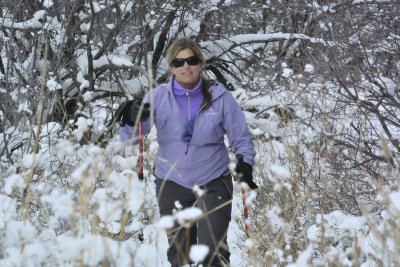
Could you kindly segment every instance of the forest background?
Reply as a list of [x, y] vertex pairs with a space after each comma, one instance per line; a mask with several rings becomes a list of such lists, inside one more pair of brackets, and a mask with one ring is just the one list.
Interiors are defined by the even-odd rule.
[[[89, 0], [64, 1], [54, 0], [0, 0], [0, 265], [9, 266], [165, 266], [165, 256], [156, 253], [165, 250], [161, 234], [166, 226], [157, 216], [151, 177], [152, 164], [157, 146], [153, 132], [146, 138], [145, 183], [137, 179], [137, 148], [120, 143], [115, 115], [120, 104], [168, 80], [168, 69], [165, 59], [166, 49], [176, 37], [185, 36], [198, 41], [206, 56], [205, 76], [223, 82], [242, 106], [254, 137], [257, 151], [255, 176], [260, 188], [256, 194], [249, 192], [250, 236], [244, 236], [240, 190], [236, 184], [234, 204], [234, 221], [229, 235], [232, 266], [394, 266], [400, 264], [400, 158], [400, 94], [398, 89], [400, 66], [400, 1], [380, 0], [259, 0], [251, 1], [233, 0], [165, 1]], [[192, 221], [191, 213], [183, 211], [182, 224]], [[145, 241], [141, 243], [136, 237], [145, 228]], [[150, 221], [144, 224], [144, 216]]]

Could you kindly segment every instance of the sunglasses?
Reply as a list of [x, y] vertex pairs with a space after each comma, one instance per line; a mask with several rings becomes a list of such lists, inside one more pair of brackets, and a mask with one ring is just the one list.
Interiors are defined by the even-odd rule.
[[193, 66], [200, 64], [200, 59], [196, 56], [191, 56], [187, 58], [176, 58], [172, 60], [172, 65], [174, 68], [178, 68], [184, 66], [185, 62], [189, 63], [187, 64]]

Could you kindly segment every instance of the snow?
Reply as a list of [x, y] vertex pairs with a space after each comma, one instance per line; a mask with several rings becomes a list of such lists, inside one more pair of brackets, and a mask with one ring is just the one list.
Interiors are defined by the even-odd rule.
[[187, 26], [185, 28], [184, 33], [185, 31], [185, 36], [193, 36], [197, 35], [200, 30], [201, 21], [198, 20], [194, 18], [189, 18], [188, 20], [189, 22]]
[[35, 28], [39, 29], [42, 27], [42, 23], [38, 21], [41, 19], [45, 16], [46, 12], [45, 10], [39, 10], [33, 14], [33, 18], [23, 22], [16, 22], [12, 19], [8, 18], [4, 18], [0, 17], [0, 26], [6, 27], [7, 28], [22, 29], [26, 29]]
[[244, 245], [246, 248], [251, 249], [254, 247], [254, 241], [251, 239], [246, 239]]
[[332, 41], [328, 41], [320, 38], [316, 38], [310, 37], [304, 34], [293, 34], [289, 33], [275, 32], [277, 33], [259, 34], [246, 34], [236, 35], [226, 39], [213, 42], [200, 42], [201, 47], [205, 50], [205, 54], [206, 58], [218, 57], [225, 53], [232, 48], [239, 45], [249, 44], [253, 43], [262, 42], [272, 42], [282, 40], [296, 40], [298, 39], [307, 40], [313, 43], [320, 43], [324, 45], [331, 46], [338, 45]]
[[106, 7], [102, 5], [97, 2], [94, 1], [93, 4], [94, 12], [97, 13], [104, 9]]
[[388, 199], [389, 197], [390, 203], [389, 210], [393, 212], [395, 214], [400, 212], [400, 192], [396, 192], [389, 194]]
[[47, 203], [51, 206], [52, 210], [54, 213], [55, 220], [58, 220], [63, 218], [67, 218], [68, 214], [69, 214], [74, 210], [70, 209], [72, 208], [74, 204], [74, 200], [73, 199], [75, 195], [73, 191], [71, 190], [66, 189], [62, 188], [54, 188], [49, 195], [45, 195], [41, 197], [41, 201], [43, 201], [43, 203]]
[[134, 266], [158, 266], [162, 267], [167, 265], [164, 258], [160, 256], [160, 252], [158, 247], [150, 244], [144, 244], [139, 247], [135, 255], [133, 263], [134, 263]]
[[58, 89], [62, 89], [62, 86], [54, 79], [56, 78], [50, 78], [47, 82], [47, 87], [50, 91], [54, 91]]
[[83, 137], [83, 136], [89, 129], [93, 124], [93, 120], [92, 119], [88, 119], [83, 117], [79, 117], [76, 123], [76, 125], [79, 127], [73, 131], [73, 133], [78, 141], [80, 141]]
[[15, 200], [8, 196], [3, 194], [0, 194], [0, 204], [1, 202], [0, 209], [0, 230], [4, 230], [8, 224], [16, 219], [16, 212], [17, 204]]
[[54, 4], [52, 0], [44, 0], [43, 3], [43, 7], [48, 8], [52, 7]]
[[5, 184], [3, 189], [6, 194], [11, 195], [13, 192], [13, 190], [22, 190], [25, 188], [26, 184], [26, 182], [23, 176], [16, 174], [14, 175], [9, 176]]
[[183, 224], [184, 222], [194, 220], [200, 217], [202, 214], [203, 213], [201, 209], [196, 207], [191, 207], [177, 212], [174, 216], [177, 220], [179, 224]]
[[189, 252], [189, 256], [192, 261], [196, 263], [199, 262], [203, 261], [207, 255], [209, 251], [209, 247], [205, 245], [200, 244], [198, 245], [192, 245]]
[[290, 264], [286, 266], [288, 267], [298, 267], [309, 266], [312, 257], [313, 249], [311, 245], [309, 246], [308, 246], [306, 250], [302, 252], [301, 253], [298, 258], [294, 264]]
[[315, 70], [314, 71], [314, 66], [311, 64], [306, 64], [304, 68], [304, 71], [308, 73], [313, 74]]
[[5, 234], [4, 244], [8, 247], [8, 246], [13, 247], [18, 247], [22, 244], [29, 243], [33, 242], [35, 239], [37, 234], [37, 230], [36, 229], [30, 222], [25, 222], [27, 223], [20, 221], [13, 223], [13, 225], [8, 227], [7, 231]]
[[[0, 266], [74, 266], [78, 265], [99, 266], [109, 263], [113, 266], [170, 266], [166, 257], [168, 243], [165, 231], [177, 224], [185, 227], [204, 215], [201, 209], [194, 207], [184, 209], [181, 203], [175, 202], [176, 211], [173, 215], [159, 217], [154, 182], [151, 169], [157, 147], [155, 129], [147, 136], [145, 181], [139, 181], [137, 173], [138, 148], [121, 144], [116, 136], [101, 145], [91, 143], [94, 135], [100, 135], [108, 129], [104, 122], [110, 115], [110, 109], [99, 108], [87, 112], [83, 110], [71, 127], [52, 122], [41, 126], [39, 151], [34, 153], [29, 145], [38, 128], [21, 123], [20, 127], [6, 127], [0, 136], [0, 143], [8, 142], [10, 149], [25, 143], [24, 148], [15, 150], [12, 156], [14, 164], [6, 165], [6, 156], [0, 159], [2, 174], [0, 180]], [[297, 84], [301, 90], [312, 89], [304, 96], [292, 96], [283, 88], [275, 88], [264, 95], [247, 90], [247, 86], [272, 86], [267, 78], [258, 78], [235, 85], [238, 89], [232, 93], [242, 107], [255, 139], [257, 154], [254, 171], [255, 179], [262, 188], [257, 191], [247, 191], [245, 203], [251, 215], [246, 222], [252, 227], [267, 227], [268, 232], [253, 232], [247, 237], [244, 231], [242, 189], [249, 190], [235, 181], [232, 204], [232, 217], [227, 236], [230, 250], [232, 267], [251, 266], [251, 252], [258, 247], [269, 247], [263, 256], [269, 257], [275, 266], [325, 266], [333, 263], [344, 266], [354, 266], [354, 251], [360, 251], [360, 266], [377, 266], [374, 258], [381, 260], [383, 266], [394, 266], [399, 246], [398, 231], [400, 208], [400, 193], [398, 189], [375, 184], [371, 185], [378, 195], [374, 200], [380, 213], [353, 215], [339, 208], [335, 195], [329, 186], [336, 181], [326, 181], [327, 199], [315, 200], [306, 189], [296, 187], [297, 172], [304, 172], [302, 178], [317, 171], [323, 180], [329, 170], [311, 153], [311, 149], [327, 150], [336, 148], [316, 141], [319, 134], [333, 135], [344, 130], [344, 126], [357, 121], [350, 107], [339, 106], [331, 99], [320, 100], [322, 89], [333, 85], [316, 80], [306, 84]], [[315, 125], [282, 125], [279, 118], [271, 107], [296, 103], [298, 97], [304, 97], [310, 102], [314, 101], [328, 113], [336, 109], [349, 109], [348, 116], [332, 125], [331, 132], [322, 131], [316, 134]], [[336, 42], [301, 34], [276, 32], [265, 34], [241, 34], [210, 42], [201, 42], [207, 58], [226, 56], [228, 50], [245, 53], [240, 47], [255, 49], [257, 42], [270, 43], [278, 41], [301, 40], [326, 46], [338, 46]], [[46, 28], [57, 34], [50, 44], [54, 50], [65, 41], [62, 25], [54, 18], [49, 18], [46, 10], [39, 10], [26, 21], [15, 21], [7, 17], [0, 17], [0, 27], [21, 30]], [[357, 86], [347, 89], [363, 100], [368, 102], [369, 92], [388, 94], [392, 97], [398, 96], [398, 81], [388, 74], [361, 79], [359, 91]], [[119, 53], [103, 55], [92, 63], [95, 70], [110, 67], [128, 69], [135, 68], [127, 48], [143, 41], [140, 35], [120, 47]], [[141, 92], [147, 85], [146, 70], [137, 67], [142, 74], [129, 79], [118, 73], [121, 86], [130, 97]], [[87, 50], [77, 49], [76, 56], [78, 89], [89, 89]], [[20, 101], [22, 94], [33, 93], [33, 87], [25, 86], [14, 90], [10, 95], [18, 104], [17, 110], [31, 116], [33, 112], [28, 102]], [[76, 80], [68, 79], [61, 83], [58, 79], [61, 74], [51, 75], [45, 83], [49, 93], [68, 88]], [[297, 210], [298, 206], [307, 207], [313, 201], [327, 202], [329, 212], [313, 214]], [[200, 244], [190, 247], [190, 259], [201, 263], [208, 251], [209, 247]], [[29, 175], [34, 166], [35, 172], [29, 191], [30, 206], [28, 219], [24, 219], [24, 200]], [[300, 75], [286, 63], [282, 63], [279, 75], [289, 82]], [[201, 21], [194, 18], [182, 26], [186, 35], [197, 35]], [[303, 61], [304, 67], [302, 75], [314, 75], [320, 66]], [[114, 92], [121, 89], [105, 79], [95, 87]], [[302, 162], [317, 161], [322, 164], [321, 168], [298, 166], [298, 157]], [[306, 245], [291, 253], [293, 239], [301, 238]], [[150, 11], [150, 28], [159, 25], [156, 11]], [[92, 90], [80, 95], [83, 101], [92, 101], [96, 95]], [[135, 2], [121, 3], [122, 13], [131, 12]], [[301, 121], [311, 113], [299, 107], [295, 114]], [[104, 1], [93, 1], [95, 13], [105, 10]], [[320, 22], [319, 27], [324, 31], [332, 30], [333, 24]], [[369, 2], [389, 3], [391, 1], [353, 0], [353, 5]], [[369, 55], [368, 61], [371, 65], [378, 64], [371, 50], [366, 50]], [[43, 0], [43, 8], [53, 8], [54, 0]], [[200, 197], [206, 192], [195, 185], [192, 190]], [[221, 1], [214, 0], [207, 3], [213, 11]], [[389, 50], [387, 41], [382, 41], [379, 52]], [[301, 212], [298, 226], [287, 218], [298, 216]], [[47, 62], [40, 59], [35, 67], [39, 71]], [[145, 240], [141, 243], [136, 236], [142, 229]], [[355, 204], [363, 210], [363, 202], [355, 196]], [[282, 240], [283, 246], [262, 243]], [[321, 8], [327, 12], [337, 12], [329, 5]], [[32, 63], [26, 60], [22, 67], [30, 70]], [[356, 45], [361, 39], [350, 36], [350, 41]], [[20, 40], [23, 36], [20, 31], [15, 31], [15, 38]], [[290, 150], [291, 145], [299, 149], [298, 155]], [[106, 106], [107, 102], [95, 102], [94, 106]], [[90, 24], [80, 23], [82, 29], [87, 30]], [[95, 56], [99, 49], [93, 44], [92, 52]], [[108, 29], [114, 29], [115, 23], [105, 24]], [[7, 36], [2, 36], [6, 47], [9, 43]], [[16, 70], [23, 74], [21, 66], [15, 65]], [[229, 169], [235, 168], [233, 157]], [[3, 63], [9, 63], [1, 53]], [[304, 199], [296, 198], [304, 192]], [[166, 10], [174, 8], [167, 3]], [[1, 95], [8, 91], [0, 88]], [[234, 1], [224, 1], [225, 6]], [[253, 266], [263, 266], [260, 261]], [[393, 170], [396, 178], [399, 170]], [[0, 111], [2, 122], [5, 115]], [[81, 19], [87, 16], [81, 12]], [[0, 79], [7, 77], [0, 73]], [[259, 64], [269, 64], [265, 60]], [[398, 60], [395, 65], [400, 68]]]
[[381, 75], [379, 78], [373, 80], [377, 83], [382, 87], [387, 90], [387, 92], [391, 95], [395, 95], [396, 89], [397, 91], [397, 86], [395, 82], [391, 79], [387, 77]]
[[293, 75], [294, 71], [292, 69], [288, 68], [284, 68], [282, 72], [282, 76], [286, 78], [288, 78]]
[[[246, 193], [246, 198], [245, 203], [248, 207], [249, 206], [254, 202], [252, 201], [255, 201], [257, 197], [257, 192], [252, 190], [250, 190]], [[245, 183], [241, 183], [242, 188]], [[247, 183], [245, 187], [245, 189], [248, 188]]]
[[174, 225], [174, 220], [173, 216], [162, 216], [158, 222], [156, 223], [156, 227], [161, 229], [165, 229], [172, 228]]
[[389, 3], [392, 1], [390, 0], [353, 0], [352, 4], [354, 5], [359, 4], [363, 4], [367, 2], [372, 3], [378, 2], [379, 4], [379, 2], [382, 3]]
[[291, 175], [289, 170], [285, 167], [280, 165], [271, 165], [270, 169], [271, 173], [275, 178], [283, 180], [288, 179], [289, 179]]
[[285, 225], [284, 222], [279, 216], [281, 212], [281, 210], [279, 207], [275, 206], [274, 207], [270, 207], [272, 208], [267, 212], [267, 216], [270, 221], [271, 222], [269, 222], [272, 228], [272, 232], [274, 233], [278, 233], [284, 226]]
[[129, 58], [120, 56], [111, 55], [109, 56], [103, 56], [98, 59], [99, 60], [94, 60], [94, 68], [100, 68], [104, 65], [112, 64], [116, 66], [125, 67], [129, 67], [133, 66], [133, 64]]
[[194, 185], [193, 189], [192, 189], [196, 194], [199, 198], [200, 197], [204, 195], [205, 191], [198, 186], [199, 185]]
[[[202, 211], [195, 207], [184, 209], [180, 203], [176, 203], [177, 212], [170, 216], [158, 217], [155, 198], [155, 190], [152, 176], [147, 171], [146, 176], [147, 182], [140, 181], [134, 169], [137, 163], [137, 148], [124, 146], [117, 140], [111, 140], [108, 146], [103, 148], [93, 145], [79, 146], [72, 140], [62, 138], [57, 141], [51, 153], [25, 154], [20, 164], [29, 169], [35, 157], [40, 161], [36, 168], [48, 168], [48, 161], [39, 160], [46, 155], [52, 160], [56, 160], [65, 166], [74, 166], [69, 175], [56, 187], [45, 186], [51, 179], [33, 185], [33, 191], [41, 190], [40, 203], [52, 212], [46, 227], [42, 232], [38, 232], [36, 227], [29, 222], [19, 221], [17, 215], [17, 203], [8, 195], [21, 194], [26, 184], [22, 175], [18, 174], [8, 175], [0, 192], [0, 230], [6, 233], [4, 256], [0, 261], [1, 265], [20, 264], [25, 261], [33, 266], [45, 263], [49, 259], [62, 265], [76, 259], [89, 266], [98, 266], [105, 255], [119, 266], [128, 266], [133, 263], [137, 266], [169, 266], [166, 256], [167, 242], [165, 230], [173, 227], [176, 223], [185, 226], [203, 215]], [[327, 214], [316, 215], [315, 223], [308, 226], [306, 238], [310, 244], [298, 256], [286, 257], [284, 251], [276, 248], [267, 253], [278, 262], [288, 262], [288, 266], [304, 266], [313, 258], [317, 245], [323, 240], [331, 240], [336, 243], [345, 236], [357, 237], [358, 243], [364, 252], [377, 253], [375, 249], [383, 246], [368, 230], [367, 221], [363, 218], [337, 211]], [[257, 239], [245, 238], [243, 226], [242, 201], [241, 188], [236, 182], [233, 198], [232, 221], [227, 235], [231, 253], [231, 266], [236, 267], [246, 266], [248, 251], [257, 247]], [[267, 180], [283, 189], [292, 177], [288, 167], [273, 161], [260, 167], [259, 171], [263, 168], [268, 174]], [[291, 227], [285, 222], [281, 207], [272, 204], [265, 213], [272, 234], [278, 235], [290, 231]], [[273, 150], [275, 156], [286, 157], [285, 147], [279, 142], [273, 141], [265, 147], [257, 143], [258, 151], [265, 151], [257, 156], [257, 161], [264, 161], [269, 155], [267, 147]], [[388, 221], [392, 213], [399, 212], [400, 194], [394, 192], [385, 196], [389, 199], [387, 213], [381, 213]], [[346, 247], [341, 244], [327, 251], [327, 258], [342, 257], [341, 264], [348, 265]], [[146, 241], [142, 243], [136, 240], [135, 235], [129, 239], [118, 241], [106, 235], [120, 236], [121, 231], [136, 233], [142, 228]], [[200, 262], [204, 257], [208, 248], [200, 244], [190, 248], [190, 256], [193, 261]], [[83, 117], [71, 134], [78, 139], [91, 124]], [[144, 157], [151, 157], [157, 147], [155, 143], [156, 136], [153, 131], [146, 139], [150, 149]], [[250, 191], [246, 197], [246, 204], [251, 210], [259, 197], [258, 192]], [[253, 103], [247, 98], [243, 98], [243, 104], [254, 107], [254, 103], [272, 102], [266, 95], [265, 99], [255, 99]], [[125, 226], [121, 224], [124, 211], [128, 211], [135, 219]], [[58, 126], [54, 124], [43, 128], [45, 134], [54, 134]], [[142, 221], [144, 209], [149, 211], [150, 221], [146, 226]], [[392, 250], [396, 248], [394, 239], [388, 238], [385, 244]], [[261, 123], [257, 126], [260, 132], [272, 126]], [[200, 196], [205, 192], [198, 187], [194, 187], [193, 191]], [[83, 192], [91, 192], [86, 202], [82, 202]], [[95, 180], [101, 180], [102, 187], [94, 188]], [[44, 248], [49, 247], [55, 248], [51, 254]], [[275, 135], [279, 128], [269, 128]], [[108, 234], [103, 236], [94, 233], [101, 231]], [[251, 116], [251, 123], [260, 123]], [[255, 179], [265, 182], [260, 176]], [[385, 202], [384, 193], [380, 201]], [[79, 190], [74, 190], [74, 185], [78, 186]], [[63, 225], [70, 226], [63, 230]], [[21, 252], [22, 245], [26, 248]], [[249, 219], [248, 224], [254, 223]], [[387, 226], [381, 225], [382, 230]], [[81, 216], [86, 212], [88, 216]]]
[[34, 154], [25, 154], [22, 159], [21, 163], [24, 168], [28, 169], [32, 167], [32, 163], [33, 164], [36, 157], [36, 155]]

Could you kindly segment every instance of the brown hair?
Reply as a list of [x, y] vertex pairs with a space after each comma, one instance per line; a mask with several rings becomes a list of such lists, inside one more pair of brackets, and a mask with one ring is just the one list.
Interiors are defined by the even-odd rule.
[[[168, 49], [167, 54], [167, 61], [169, 66], [171, 66], [173, 60], [179, 52], [185, 49], [190, 49], [194, 54], [196, 56], [200, 59], [200, 63], [203, 67], [205, 64], [205, 58], [201, 50], [201, 48], [196, 42], [191, 39], [187, 38], [177, 38], [173, 42]], [[201, 76], [200, 79], [203, 79], [202, 93], [204, 98], [202, 106], [204, 106], [204, 110], [208, 109], [212, 103], [212, 99], [211, 94], [208, 90], [212, 84]]]

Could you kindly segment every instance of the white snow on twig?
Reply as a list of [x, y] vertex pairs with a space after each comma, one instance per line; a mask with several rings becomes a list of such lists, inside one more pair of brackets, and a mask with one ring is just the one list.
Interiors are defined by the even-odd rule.
[[41, 29], [43, 24], [38, 20], [43, 19], [44, 15], [45, 17], [46, 11], [44, 10], [38, 10], [33, 16], [33, 18], [22, 22], [15, 22], [15, 20], [10, 18], [1, 18], [0, 16], [0, 26], [2, 26], [7, 28], [22, 29], [20, 30], [27, 29]]
[[308, 41], [312, 43], [319, 43], [328, 46], [334, 46], [338, 43], [320, 38], [310, 37], [304, 34], [299, 34], [276, 32], [278, 33], [260, 34], [244, 34], [233, 36], [229, 38], [223, 40], [219, 40], [214, 42], [203, 42], [200, 44], [203, 48], [205, 52], [205, 56], [208, 58], [214, 57], [218, 57], [233, 48], [242, 45], [254, 43], [266, 42], [273, 42], [287, 40], [295, 40], [300, 39]]

